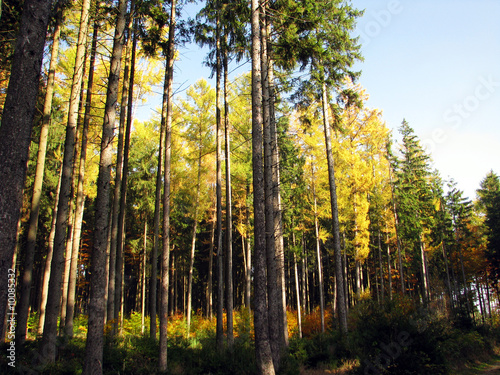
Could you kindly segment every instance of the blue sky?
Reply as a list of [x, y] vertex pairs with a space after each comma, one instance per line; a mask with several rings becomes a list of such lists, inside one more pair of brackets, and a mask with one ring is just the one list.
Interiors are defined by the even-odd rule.
[[[480, 182], [492, 168], [498, 175], [500, 172], [500, 0], [352, 0], [353, 7], [366, 10], [364, 16], [358, 20], [357, 32], [361, 39], [364, 61], [356, 66], [362, 73], [359, 82], [370, 96], [368, 107], [383, 109], [384, 119], [397, 139], [399, 123], [405, 118], [431, 154], [434, 168], [438, 169], [444, 179], [454, 179], [469, 198], [473, 199]], [[208, 78], [209, 72], [201, 63], [208, 52], [192, 45], [181, 48], [174, 78], [177, 87], [185, 88], [202, 77]], [[197, 7], [190, 6], [183, 11], [183, 17], [195, 16]], [[251, 68], [247, 63], [235, 73], [242, 73]], [[146, 115], [144, 107], [140, 119], [149, 118], [151, 111]], [[153, 107], [158, 106], [158, 99], [150, 101]]]
[[433, 0], [353, 0], [353, 5], [359, 9], [365, 9], [365, 14], [358, 22], [357, 30], [363, 42], [362, 53], [365, 60], [358, 65], [362, 73], [359, 83], [365, 87], [370, 97], [368, 105], [382, 110], [388, 127], [397, 135], [397, 129], [404, 117], [431, 153], [434, 165], [445, 179], [453, 178], [466, 195], [473, 199], [480, 182], [491, 169], [500, 174], [500, 22], [500, 1], [494, 0]]

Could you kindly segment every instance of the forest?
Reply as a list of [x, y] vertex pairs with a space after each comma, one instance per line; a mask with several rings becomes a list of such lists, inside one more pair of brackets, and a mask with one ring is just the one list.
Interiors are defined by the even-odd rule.
[[[500, 178], [493, 169], [477, 184], [476, 197], [467, 197], [454, 180], [443, 178], [410, 123], [402, 119], [396, 135], [386, 126], [381, 109], [368, 107], [368, 91], [360, 85], [355, 63], [362, 60], [360, 40], [353, 33], [363, 11], [347, 0], [207, 0], [198, 3], [195, 17], [184, 17], [183, 8], [193, 4], [186, 0], [2, 0], [0, 18], [0, 370], [1, 374], [481, 374], [500, 367]], [[182, 67], [181, 49], [187, 42], [199, 45], [216, 87], [203, 78], [180, 92], [173, 85], [174, 70]], [[158, 108], [145, 121], [135, 118], [155, 92], [162, 97]], [[234, 67], [247, 63], [247, 72], [233, 76]]]

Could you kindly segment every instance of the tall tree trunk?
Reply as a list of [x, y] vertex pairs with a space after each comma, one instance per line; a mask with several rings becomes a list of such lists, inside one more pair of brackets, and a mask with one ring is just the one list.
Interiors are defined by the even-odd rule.
[[85, 61], [84, 61], [89, 20], [90, 0], [84, 0], [82, 7], [73, 80], [71, 88], [68, 119], [63, 160], [63, 170], [60, 193], [52, 262], [49, 289], [43, 335], [41, 345], [41, 352], [45, 363], [54, 363], [56, 355], [57, 320], [60, 308], [62, 275], [64, 264], [64, 253], [66, 246], [65, 240], [68, 223], [68, 215], [70, 207], [73, 167], [73, 162], [80, 96], [81, 86]]
[[[124, 135], [123, 156], [123, 165], [120, 194], [120, 208], [118, 218], [118, 231], [116, 253], [116, 270], [115, 293], [115, 321], [119, 322], [120, 332], [121, 336], [123, 328], [123, 316], [124, 298], [123, 294], [124, 284], [124, 250], [126, 227], [125, 223], [127, 190], [128, 182], [128, 166], [129, 160], [130, 138], [132, 122], [133, 92], [134, 88], [135, 68], [135, 62], [137, 38], [135, 31], [129, 26], [129, 39], [133, 41], [127, 45], [131, 50], [131, 54], [129, 68], [129, 81], [126, 87], [128, 89], [125, 96], [127, 100], [126, 105], [126, 123]], [[131, 9], [132, 15], [134, 11], [134, 1], [132, 1]], [[133, 20], [134, 16], [129, 18]]]
[[476, 275], [474, 278], [477, 292], [480, 311], [482, 322], [483, 326], [485, 323], [485, 308], [483, 308], [484, 305], [483, 296], [482, 290], [481, 290], [479, 281]]
[[52, 1], [48, 0], [25, 0], [12, 63], [11, 76], [17, 78], [10, 80], [5, 101], [0, 129], [0, 195], [0, 262], [0, 332], [4, 332], [4, 319], [7, 315], [8, 297], [8, 270], [11, 269], [17, 241], [18, 226], [22, 204], [24, 182], [25, 182], [30, 143], [41, 69], [45, 39]]
[[402, 262], [401, 245], [399, 235], [399, 220], [397, 212], [397, 208], [394, 191], [394, 186], [392, 178], [392, 169], [389, 164], [389, 171], [391, 191], [391, 198], [394, 217], [395, 223], [396, 241], [398, 256], [398, 260], [400, 277], [401, 291], [403, 295], [405, 294], [404, 277], [403, 263]]
[[[151, 268], [150, 291], [150, 337], [156, 340], [157, 290], [157, 285], [158, 273], [157, 269], [158, 259], [158, 250], [160, 239], [159, 235], [160, 221], [160, 205], [161, 201], [163, 166], [165, 135], [165, 127], [163, 123], [160, 127], [160, 134], [156, 180], [155, 194], [154, 227], [153, 247], [151, 257]], [[167, 64], [165, 71], [163, 105], [166, 109], [166, 105], [168, 90], [168, 70], [169, 66]]]
[[43, 110], [42, 121], [34, 182], [28, 233], [27, 238], [25, 258], [23, 263], [24, 267], [21, 281], [20, 296], [17, 312], [16, 343], [21, 346], [25, 341], [26, 336], [32, 280], [38, 224], [39, 213], [43, 183], [46, 154], [54, 88], [54, 79], [58, 58], [60, 33], [63, 19], [63, 10], [59, 7], [56, 17], [56, 23], [54, 27], [53, 38], [45, 98]]
[[112, 55], [111, 58], [101, 144], [101, 153], [97, 186], [94, 240], [92, 252], [91, 267], [89, 315], [83, 375], [98, 375], [102, 374], [104, 334], [105, 299], [106, 281], [106, 254], [109, 220], [109, 196], [111, 175], [114, 129], [116, 114], [115, 105], [117, 104], [122, 53], [123, 49], [127, 6], [127, 0], [119, 0], [118, 9]]
[[[251, 227], [250, 224], [250, 218], [249, 209], [248, 205], [245, 205], [245, 216], [247, 232], [246, 249], [243, 251], [246, 251], [246, 256], [247, 264], [246, 262], [245, 285], [245, 304], [248, 310], [250, 315], [251, 309], [251, 283], [252, 277], [251, 273], [252, 267], [251, 240], [249, 232]], [[250, 193], [250, 184], [247, 179], [246, 192], [246, 197], [248, 197]]]
[[260, 32], [260, 0], [251, 0], [251, 32], [252, 44], [251, 48], [252, 64], [252, 157], [254, 200], [254, 276], [254, 316], [255, 346], [258, 370], [260, 375], [271, 375], [275, 374], [269, 336], [267, 301], [266, 252], [265, 199], [262, 152], [263, 147], [262, 138], [263, 125], [262, 110], [262, 86], [260, 60], [261, 47]]
[[85, 201], [84, 182], [88, 135], [88, 130], [91, 118], [90, 114], [92, 102], [92, 96], [95, 58], [97, 45], [98, 28], [98, 23], [94, 21], [94, 26], [92, 43], [90, 55], [90, 62], [85, 110], [82, 133], [80, 160], [79, 170], [77, 191], [75, 219], [70, 273], [69, 278], [67, 307], [65, 332], [68, 337], [73, 337], [73, 323], [75, 303], [78, 257], [80, 246], [81, 233], [84, 209]]
[[216, 213], [214, 212], [211, 229], [211, 240], [209, 250], [209, 267], [208, 271], [207, 290], [207, 315], [211, 321], [213, 317], [213, 261], [214, 239], [216, 223]]
[[488, 271], [485, 271], [485, 278], [486, 294], [488, 305], [488, 316], [490, 320], [492, 319], [491, 306], [490, 292], [489, 283]]
[[273, 175], [271, 148], [271, 136], [270, 127], [271, 117], [269, 87], [269, 72], [267, 46], [267, 34], [266, 5], [262, 5], [261, 12], [261, 64], [263, 123], [264, 165], [265, 207], [266, 259], [267, 257], [267, 274], [269, 337], [275, 371], [278, 371], [280, 360], [280, 337], [279, 333], [280, 313], [278, 303], [281, 296], [278, 290], [277, 280], [275, 234], [274, 228], [273, 183]]
[[141, 334], [144, 335], [145, 331], [145, 325], [146, 303], [146, 279], [147, 257], [147, 217], [145, 213], [144, 222], [144, 239], [143, 246], [142, 277], [141, 300]]
[[328, 103], [327, 96], [326, 85], [323, 81], [322, 88], [322, 101], [323, 119], [325, 136], [326, 154], [327, 158], [331, 204], [333, 238], [334, 246], [335, 267], [337, 296], [337, 307], [339, 323], [341, 330], [344, 334], [347, 333], [347, 313], [344, 290], [344, 279], [342, 273], [342, 258], [340, 242], [340, 238], [337, 197], [335, 177], [334, 162], [331, 141], [331, 132], [328, 113]]
[[[79, 163], [81, 151], [81, 147], [76, 147], [81, 143], [80, 139], [83, 128], [83, 117], [80, 115], [83, 113], [84, 97], [84, 91], [85, 83], [82, 78], [81, 86], [78, 113], [77, 126], [75, 142], [75, 149], [73, 163], [71, 194], [70, 193], [71, 198], [69, 206], [69, 211], [67, 232], [64, 269], [63, 278], [63, 287], [61, 303], [59, 330], [60, 334], [64, 334], [65, 332], [67, 305], [72, 254], [74, 239], [75, 224], [77, 223], [78, 219], [76, 215], [76, 202], [75, 198], [77, 191], [77, 176], [79, 172]], [[83, 66], [83, 76], [86, 76], [86, 59], [87, 51], [85, 51]]]
[[430, 294], [429, 278], [428, 273], [426, 256], [424, 243], [422, 239], [420, 239], [421, 260], [422, 262], [422, 277], [424, 296], [424, 301], [425, 303], [429, 302], [431, 297]]
[[308, 280], [307, 271], [306, 246], [305, 239], [305, 235], [303, 232], [302, 237], [302, 248], [301, 265], [302, 291], [301, 296], [302, 294], [302, 309], [305, 313], [309, 313], [308, 305], [307, 301], [308, 297], [307, 278]]
[[379, 269], [380, 281], [381, 301], [383, 304], [385, 297], [384, 276], [384, 272], [382, 254], [381, 238], [380, 227], [378, 230], [378, 239], [377, 237], [378, 245], [378, 251]]
[[[73, 245], [73, 236], [75, 220], [75, 182], [78, 170], [78, 165], [76, 161], [80, 159], [79, 150], [76, 146], [80, 143], [78, 138], [81, 130], [81, 121], [78, 121], [75, 140], [75, 149], [72, 163], [73, 163], [72, 170], [69, 209], [67, 229], [66, 232], [66, 239], [64, 255], [64, 266], [62, 286], [62, 292], [60, 308], [59, 330], [59, 334], [63, 334], [65, 326], [67, 301], [69, 278], [71, 263], [71, 253]], [[82, 94], [83, 88], [83, 84], [80, 96], [78, 113], [80, 114], [82, 109], [83, 98]], [[83, 75], [85, 75], [85, 62], [84, 67]]]
[[293, 254], [294, 266], [295, 284], [296, 288], [297, 302], [297, 322], [299, 334], [299, 337], [302, 338], [302, 331], [301, 310], [301, 303], [300, 294], [299, 279], [297, 265], [296, 257], [295, 253]]
[[467, 313], [469, 314], [474, 313], [472, 309], [471, 308], [469, 300], [469, 292], [467, 280], [466, 278], [464, 265], [463, 258], [463, 253], [462, 248], [459, 237], [458, 231], [456, 231], [456, 239], [459, 252], [459, 257], [461, 269], [463, 286], [464, 288], [466, 303]]
[[48, 290], [50, 277], [50, 273], [52, 261], [55, 232], [56, 223], [59, 198], [60, 187], [62, 178], [62, 171], [63, 169], [61, 164], [59, 175], [58, 184], [54, 198], [53, 215], [51, 226], [51, 230], [49, 235], [47, 252], [43, 277], [42, 288], [41, 300], [40, 305], [40, 316], [38, 326], [38, 336], [41, 336], [43, 334], [43, 330], [45, 318], [46, 306], [48, 295]]
[[200, 190], [201, 180], [201, 170], [202, 166], [201, 163], [203, 154], [202, 153], [202, 148], [201, 144], [202, 140], [201, 127], [200, 128], [200, 140], [199, 138], [200, 143], [198, 159], [198, 168], [197, 179], [196, 194], [194, 210], [194, 221], [192, 237], [188, 277], [187, 305], [187, 332], [189, 336], [190, 331], [191, 319], [192, 297], [192, 293], [193, 273], [195, 253], [196, 243], [196, 235], [198, 223], [198, 211]]
[[[285, 265], [284, 243], [282, 221], [282, 209], [280, 187], [280, 166], [279, 155], [278, 134], [275, 113], [275, 97], [276, 95], [274, 81], [274, 65], [272, 57], [268, 50], [268, 69], [269, 83], [270, 105], [270, 126], [271, 148], [272, 172], [272, 191], [273, 197], [275, 246], [278, 287], [278, 292], [281, 296], [278, 300], [278, 306], [280, 318], [280, 329], [279, 331], [281, 352], [288, 347], [289, 340], [288, 335], [288, 326], [287, 317]], [[270, 35], [269, 29], [267, 34]], [[268, 22], [268, 30], [270, 26]]]
[[220, 99], [221, 67], [221, 44], [219, 10], [217, 10], [216, 21], [216, 203], [217, 225], [216, 233], [217, 243], [216, 255], [217, 263], [217, 299], [216, 332], [216, 342], [217, 350], [222, 351], [224, 346], [223, 312], [224, 300], [224, 280], [223, 257], [222, 222], [222, 174], [221, 167], [222, 163], [221, 156], [222, 128]]
[[[133, 17], [129, 17], [125, 32], [129, 31], [129, 36], [124, 47], [125, 59], [120, 107], [119, 129], [117, 151], [117, 156], [113, 197], [112, 212], [112, 219], [110, 243], [109, 272], [107, 310], [107, 318], [108, 322], [112, 322], [112, 328], [111, 333], [116, 335], [118, 327], [120, 303], [123, 260], [122, 248], [123, 238], [120, 236], [123, 232], [120, 226], [120, 215], [124, 208], [121, 204], [123, 183], [122, 185], [123, 174], [125, 131], [127, 116], [127, 106], [129, 91], [130, 59], [132, 48], [131, 26]], [[131, 5], [132, 10], [134, 5]]]
[[388, 276], [388, 288], [389, 300], [392, 301], [392, 275], [391, 256], [389, 242], [389, 234], [387, 233], [387, 256]]
[[317, 201], [315, 188], [314, 175], [314, 168], [311, 164], [312, 170], [312, 185], [314, 204], [314, 222], [315, 228], [316, 246], [316, 250], [318, 273], [319, 292], [320, 302], [320, 310], [321, 328], [321, 332], [324, 333], [325, 331], [325, 320], [324, 297], [323, 275], [322, 272], [322, 263], [320, 247], [319, 230], [317, 210]]
[[165, 132], [164, 187], [163, 212], [163, 243], [162, 266], [161, 295], [160, 312], [160, 331], [159, 364], [160, 371], [166, 372], [167, 368], [167, 336], [168, 314], [169, 280], [170, 244], [170, 196], [171, 174], [170, 168], [171, 158], [171, 141], [172, 111], [173, 91], [172, 87], [173, 83], [173, 72], [175, 52], [175, 48], [176, 0], [171, 0], [171, 8], [168, 45], [167, 50], [166, 92], [164, 94], [164, 105], [162, 109], [162, 121], [165, 125]]
[[226, 178], [226, 274], [227, 278], [226, 285], [226, 293], [227, 297], [226, 301], [227, 323], [227, 336], [228, 346], [231, 350], [234, 344], [233, 323], [233, 280], [232, 237], [232, 211], [231, 168], [230, 146], [229, 117], [228, 86], [228, 62], [227, 37], [224, 35], [223, 65], [224, 71], [224, 116], [225, 138], [225, 160], [226, 166], [225, 170]]

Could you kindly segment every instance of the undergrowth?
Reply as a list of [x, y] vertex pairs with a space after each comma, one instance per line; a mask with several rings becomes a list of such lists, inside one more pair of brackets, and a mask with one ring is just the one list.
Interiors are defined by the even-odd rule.
[[[452, 374], [469, 363], [487, 360], [493, 353], [500, 335], [500, 328], [495, 324], [476, 326], [472, 321], [451, 318], [443, 314], [431, 313], [429, 309], [416, 308], [409, 299], [399, 298], [381, 307], [372, 301], [363, 301], [349, 311], [349, 334], [343, 335], [337, 330], [333, 313], [326, 311], [327, 332], [321, 334], [320, 313], [316, 310], [303, 318], [302, 339], [298, 335], [296, 313], [288, 310], [289, 347], [282, 357], [279, 375], [295, 375], [313, 373], [322, 369], [339, 374]], [[253, 318], [248, 311], [242, 309], [234, 314], [234, 326], [235, 340], [232, 349], [217, 350], [215, 338], [215, 319], [210, 320], [198, 314], [193, 316], [189, 335], [184, 317], [178, 314], [170, 318], [168, 330], [168, 375], [251, 375], [257, 373], [254, 346]], [[103, 366], [104, 374], [139, 375], [159, 374], [157, 367], [159, 346], [157, 340], [149, 339], [149, 319], [143, 323], [140, 314], [134, 313], [124, 320], [123, 328], [119, 335], [112, 336], [108, 326], [104, 347]], [[40, 340], [33, 337], [37, 316], [30, 317], [28, 340], [24, 346], [16, 348], [16, 368], [9, 367], [6, 355], [0, 356], [1, 374], [45, 374], [50, 375], [81, 374], [84, 360], [87, 319], [80, 315], [75, 321], [75, 335], [71, 340], [60, 338], [56, 363], [49, 366], [38, 366], [35, 360]], [[4, 344], [0, 349], [5, 354], [7, 349]]]

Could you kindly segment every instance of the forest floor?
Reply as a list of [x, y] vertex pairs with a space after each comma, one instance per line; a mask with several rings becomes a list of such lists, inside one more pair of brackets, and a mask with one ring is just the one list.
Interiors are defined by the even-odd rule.
[[497, 354], [488, 361], [486, 362], [482, 362], [469, 366], [469, 368], [456, 375], [484, 375], [488, 374], [489, 375], [500, 374], [500, 355]]
[[[500, 354], [497, 354], [487, 361], [479, 362], [472, 364], [468, 365], [465, 369], [460, 370], [456, 372], [450, 372], [450, 374], [457, 375], [500, 375]], [[300, 375], [347, 375], [352, 374], [356, 364], [346, 364], [340, 368], [336, 369], [311, 369], [301, 368]]]

